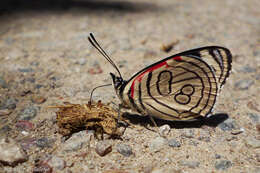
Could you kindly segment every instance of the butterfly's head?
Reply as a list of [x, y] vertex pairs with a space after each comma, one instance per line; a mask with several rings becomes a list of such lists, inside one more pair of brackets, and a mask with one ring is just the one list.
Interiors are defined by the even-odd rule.
[[124, 82], [125, 81], [121, 78], [123, 77], [119, 77], [112, 73], [110, 73], [110, 74], [112, 78], [114, 87], [117, 92], [123, 84]]

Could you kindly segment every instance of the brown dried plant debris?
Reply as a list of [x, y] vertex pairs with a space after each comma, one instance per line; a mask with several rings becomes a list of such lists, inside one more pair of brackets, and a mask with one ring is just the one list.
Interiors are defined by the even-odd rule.
[[99, 135], [103, 136], [104, 132], [105, 133], [111, 136], [120, 136], [122, 135], [118, 128], [117, 127], [117, 120], [118, 112], [114, 110], [111, 106], [101, 103], [101, 101], [98, 101], [98, 103], [93, 102], [90, 104], [91, 103], [81, 105], [79, 104], [63, 103], [66, 105], [56, 106], [52, 106], [52, 108], [58, 108], [60, 109], [56, 112], [57, 118], [57, 124], [59, 128], [59, 133], [65, 136], [71, 135], [74, 132], [76, 132], [83, 129], [91, 129], [95, 130], [95, 135]]
[[173, 47], [179, 43], [179, 40], [175, 40], [175, 41], [170, 42], [172, 43], [166, 44], [162, 44], [161, 46], [161, 50], [167, 53], [171, 51]]

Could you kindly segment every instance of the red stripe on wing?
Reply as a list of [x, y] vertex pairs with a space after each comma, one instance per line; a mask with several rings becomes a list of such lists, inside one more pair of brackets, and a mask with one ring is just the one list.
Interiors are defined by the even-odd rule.
[[[165, 65], [167, 69], [169, 67], [167, 63], [167, 60], [166, 60], [147, 69], [143, 72], [137, 76], [135, 78], [132, 83], [131, 88], [131, 96], [133, 99], [134, 93], [134, 88], [136, 80], [139, 82], [141, 82], [142, 79], [145, 74], [153, 71]], [[181, 61], [183, 59], [179, 56], [171, 58], [175, 60], [177, 61]]]

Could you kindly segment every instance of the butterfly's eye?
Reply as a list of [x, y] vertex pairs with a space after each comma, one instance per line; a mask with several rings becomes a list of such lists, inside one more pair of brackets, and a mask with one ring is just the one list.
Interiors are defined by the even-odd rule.
[[114, 86], [115, 88], [119, 88], [122, 84], [123, 83], [123, 79], [120, 77], [115, 76], [113, 73], [110, 73], [111, 77], [112, 77]]
[[118, 77], [116, 77], [114, 83], [115, 87], [117, 88], [121, 86], [123, 81], [122, 78]]

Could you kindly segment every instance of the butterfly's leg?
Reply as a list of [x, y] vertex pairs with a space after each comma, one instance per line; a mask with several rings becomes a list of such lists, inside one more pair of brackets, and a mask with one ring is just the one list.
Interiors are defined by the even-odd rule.
[[151, 115], [148, 114], [147, 116], [148, 116], [152, 123], [157, 129], [157, 130], [154, 130], [150, 128], [150, 125], [149, 128], [147, 123], [146, 127], [147, 129], [153, 131], [154, 132], [158, 132], [158, 126], [157, 125], [154, 119]]
[[150, 115], [148, 115], [151, 121], [156, 128], [158, 128], [158, 126], [155, 121], [153, 117]]
[[117, 119], [116, 128], [120, 127], [119, 126], [120, 119], [121, 117], [120, 113], [123, 105], [121, 104], [119, 104], [118, 113]]

